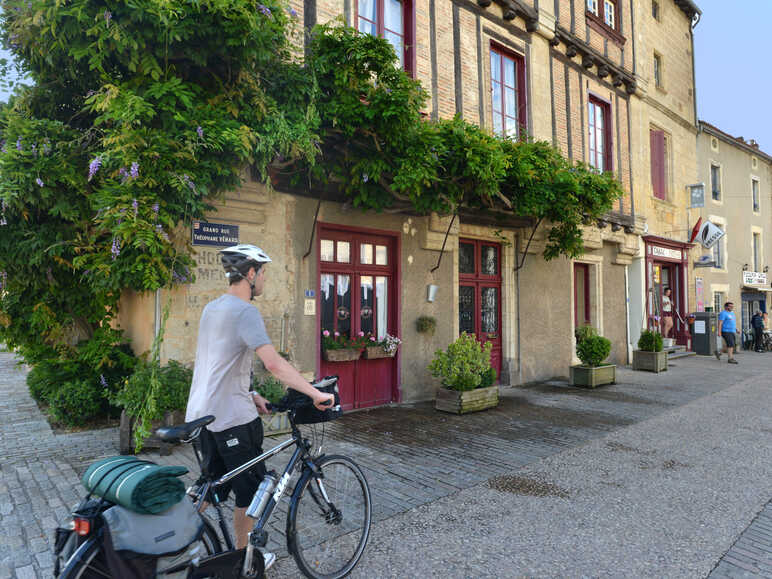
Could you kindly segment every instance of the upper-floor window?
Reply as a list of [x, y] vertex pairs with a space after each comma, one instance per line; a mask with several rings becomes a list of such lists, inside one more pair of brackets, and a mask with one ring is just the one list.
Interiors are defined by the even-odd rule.
[[668, 137], [664, 131], [651, 128], [650, 131], [650, 151], [651, 173], [652, 189], [654, 197], [663, 200], [667, 198], [669, 179], [669, 141]]
[[755, 179], [752, 179], [752, 202], [753, 212], [759, 212], [760, 208], [759, 191], [759, 181]]
[[652, 16], [654, 19], [659, 21], [660, 17], [660, 9], [659, 2], [656, 0], [652, 0], [652, 6], [651, 4], [652, 12]]
[[408, 73], [413, 74], [412, 65], [413, 36], [412, 25], [413, 20], [412, 7], [412, 2], [408, 0], [358, 0], [358, 20], [357, 27], [360, 32], [383, 37], [391, 43], [399, 59], [400, 64]]
[[723, 269], [724, 265], [724, 256], [723, 245], [725, 241], [725, 236], [717, 241], [713, 246], [712, 251], [714, 262], [715, 262], [714, 267], [719, 269]]
[[599, 19], [610, 28], [617, 30], [617, 0], [587, 0], [587, 11], [589, 12]]
[[519, 56], [494, 46], [491, 50], [491, 83], [493, 126], [495, 134], [519, 139], [521, 129], [525, 124], [524, 60]]
[[720, 167], [716, 165], [711, 165], [711, 183], [712, 199], [716, 201], [721, 201], [721, 184]]
[[753, 242], [753, 271], [758, 272], [761, 270], [761, 237], [760, 233], [754, 232], [752, 240]]
[[610, 105], [596, 98], [591, 96], [589, 100], [588, 108], [589, 150], [589, 164], [602, 172], [608, 171], [612, 171], [611, 141]]
[[655, 52], [653, 62], [654, 76], [655, 86], [659, 88], [663, 88], [662, 67], [662, 57]]

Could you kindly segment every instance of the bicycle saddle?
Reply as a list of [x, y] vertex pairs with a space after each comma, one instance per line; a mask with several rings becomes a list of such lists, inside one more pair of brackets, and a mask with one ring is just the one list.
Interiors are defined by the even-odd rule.
[[196, 430], [209, 424], [215, 420], [215, 416], [209, 415], [190, 422], [175, 426], [170, 426], [162, 427], [156, 430], [156, 434], [162, 441], [169, 442], [177, 442], [197, 436]]

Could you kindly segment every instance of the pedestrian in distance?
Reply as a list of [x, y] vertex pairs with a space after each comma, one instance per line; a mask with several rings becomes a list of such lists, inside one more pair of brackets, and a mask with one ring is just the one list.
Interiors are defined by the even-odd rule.
[[[250, 374], [255, 352], [271, 374], [289, 387], [309, 396], [320, 411], [334, 403], [334, 395], [321, 392], [309, 384], [294, 367], [278, 354], [267, 334], [262, 316], [251, 300], [263, 293], [266, 276], [266, 265], [272, 261], [264, 251], [253, 245], [237, 245], [220, 250], [221, 259], [229, 285], [228, 291], [205, 306], [201, 316], [193, 377], [186, 412], [187, 422], [212, 414], [216, 419], [201, 432], [202, 469], [215, 479], [262, 453], [263, 429], [259, 414], [268, 414], [267, 399], [250, 391]], [[256, 467], [235, 477], [220, 497], [224, 500], [232, 489], [235, 495], [234, 526], [237, 548], [245, 548], [251, 524], [245, 512], [265, 474], [265, 467], [262, 461]], [[264, 552], [265, 568], [275, 561], [275, 554]]]
[[674, 324], [673, 313], [673, 304], [671, 296], [672, 290], [668, 287], [664, 289], [662, 300], [662, 336], [665, 338], [669, 338]]
[[[736, 346], [736, 330], [737, 332], [736, 318], [734, 310], [734, 305], [731, 301], [724, 304], [724, 310], [718, 315], [718, 331], [723, 339], [728, 356], [728, 363], [733, 364], [739, 364], [734, 357], [734, 353]], [[722, 351], [717, 350], [715, 354], [717, 359], [721, 359]]]
[[757, 352], [763, 352], [763, 334], [765, 325], [762, 312], [758, 311], [751, 317], [750, 324], [754, 332], [754, 350]]

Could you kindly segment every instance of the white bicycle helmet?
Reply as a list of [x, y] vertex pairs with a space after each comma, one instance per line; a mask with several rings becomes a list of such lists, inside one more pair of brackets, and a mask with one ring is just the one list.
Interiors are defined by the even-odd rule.
[[254, 245], [246, 244], [241, 244], [220, 250], [222, 264], [226, 272], [226, 277], [230, 280], [244, 278], [250, 267], [254, 267], [258, 273], [263, 264], [272, 262], [271, 258], [260, 248]]

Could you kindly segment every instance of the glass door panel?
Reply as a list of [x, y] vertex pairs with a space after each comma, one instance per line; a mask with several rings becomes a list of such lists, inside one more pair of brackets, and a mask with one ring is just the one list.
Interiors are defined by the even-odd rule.
[[483, 287], [481, 290], [481, 326], [480, 330], [483, 337], [497, 338], [499, 330], [499, 288], [495, 287]]
[[459, 286], [459, 332], [465, 332], [469, 334], [476, 334], [475, 321], [475, 286]]
[[388, 278], [385, 276], [376, 276], [376, 287], [375, 291], [376, 297], [376, 336], [378, 340], [383, 339], [387, 333], [388, 321]]
[[360, 330], [366, 334], [374, 333], [374, 320], [373, 316], [374, 310], [374, 299], [373, 276], [360, 276]]

